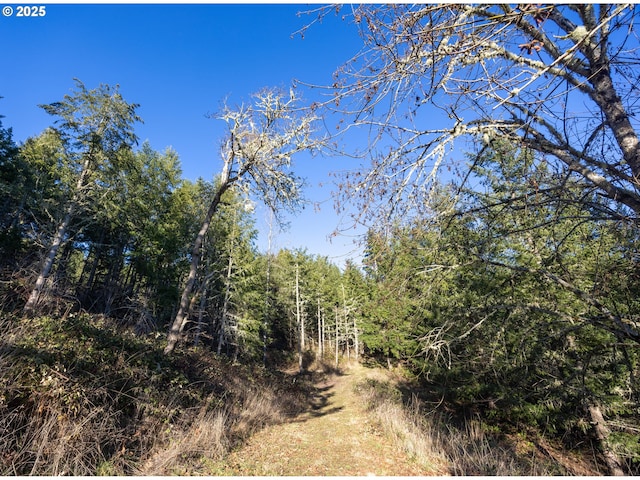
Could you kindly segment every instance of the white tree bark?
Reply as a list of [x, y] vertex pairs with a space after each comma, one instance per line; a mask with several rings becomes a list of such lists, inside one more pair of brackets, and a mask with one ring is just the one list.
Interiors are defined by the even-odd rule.
[[298, 342], [298, 348], [299, 370], [301, 374], [303, 371], [303, 362], [304, 340], [304, 323], [301, 314], [300, 296], [299, 287], [299, 266], [296, 262], [295, 269], [295, 290], [296, 312], [296, 319], [298, 334], [299, 335]]
[[318, 294], [317, 301], [317, 330], [318, 340], [317, 357], [322, 359], [323, 353], [323, 343], [322, 332], [321, 315], [320, 298]]
[[337, 370], [339, 363], [339, 322], [338, 307], [336, 304], [335, 311], [335, 366]]
[[207, 232], [210, 226], [213, 215], [217, 212], [222, 196], [231, 186], [233, 182], [230, 176], [230, 169], [233, 155], [225, 160], [220, 183], [192, 248], [191, 257], [190, 269], [185, 286], [182, 293], [178, 310], [167, 339], [167, 345], [164, 350], [165, 355], [171, 353], [180, 339], [187, 322], [191, 294], [196, 280], [197, 271], [201, 257], [201, 250]]
[[189, 300], [195, 283], [202, 245], [212, 219], [217, 211], [223, 194], [234, 185], [242, 192], [247, 194], [251, 191], [261, 198], [276, 216], [279, 208], [294, 209], [300, 200], [300, 188], [303, 181], [290, 171], [292, 156], [298, 152], [315, 149], [322, 142], [313, 138], [313, 127], [316, 117], [310, 112], [303, 112], [296, 106], [297, 100], [292, 90], [288, 99], [281, 93], [267, 90], [255, 95], [255, 104], [248, 107], [242, 106], [234, 110], [226, 108], [220, 118], [228, 123], [229, 133], [223, 148], [223, 167], [219, 185], [193, 246], [189, 273], [180, 300], [179, 308], [168, 335], [164, 353], [168, 355], [172, 352], [180, 339], [188, 319]]
[[610, 432], [607, 426], [602, 413], [600, 407], [595, 405], [589, 405], [588, 410], [595, 433], [609, 470], [609, 475], [616, 476], [624, 476], [625, 474], [620, 460], [613, 450], [608, 446], [608, 439]]
[[53, 238], [47, 254], [44, 259], [41, 269], [33, 289], [24, 307], [23, 312], [26, 315], [32, 315], [35, 311], [55, 261], [55, 258], [64, 240], [65, 235], [73, 217], [76, 206], [84, 186], [86, 176], [88, 175], [91, 164], [91, 156], [87, 154], [82, 169], [76, 183], [74, 194], [72, 199], [67, 207], [66, 212], [63, 219], [59, 225]]

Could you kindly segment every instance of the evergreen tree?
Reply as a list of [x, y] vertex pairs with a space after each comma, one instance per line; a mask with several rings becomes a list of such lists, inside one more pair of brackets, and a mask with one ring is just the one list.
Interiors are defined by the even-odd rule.
[[20, 250], [22, 244], [21, 221], [23, 214], [24, 203], [26, 199], [27, 168], [12, 137], [12, 129], [3, 127], [0, 115], [0, 199], [0, 246], [0, 256], [5, 263], [9, 258], [14, 258], [16, 253]]
[[58, 118], [56, 132], [63, 144], [65, 161], [70, 165], [69, 172], [72, 178], [70, 196], [67, 200], [62, 218], [58, 221], [55, 231], [49, 243], [36, 281], [30, 296], [24, 308], [25, 315], [33, 313], [43, 291], [58, 252], [64, 241], [68, 240], [68, 229], [78, 209], [85, 204], [90, 196], [100, 190], [103, 172], [122, 158], [122, 151], [130, 149], [137, 139], [133, 131], [133, 124], [141, 119], [134, 113], [138, 105], [126, 103], [117, 90], [104, 84], [94, 90], [87, 90], [83, 83], [76, 79], [77, 90], [71, 95], [66, 95], [63, 101], [41, 106], [46, 112]]
[[[634, 228], [622, 229], [606, 214], [609, 204], [578, 180], [565, 176], [561, 190], [556, 187], [558, 174], [528, 150], [520, 150], [505, 143], [497, 143], [473, 159], [484, 188], [458, 192], [457, 212], [450, 209], [451, 188], [442, 188], [436, 203], [444, 208], [431, 219], [395, 227], [387, 236], [370, 231], [366, 261], [371, 303], [365, 307], [365, 342], [372, 353], [407, 360], [418, 375], [444, 390], [445, 398], [481, 409], [491, 417], [510, 422], [535, 423], [549, 432], [573, 431], [578, 435], [585, 424], [600, 425], [602, 417], [617, 415], [617, 421], [635, 429], [636, 420], [627, 414], [637, 405], [637, 358], [633, 339], [621, 329], [639, 316], [634, 298], [626, 288], [637, 281], [633, 272], [637, 246], [637, 232]], [[608, 441], [602, 441], [613, 471], [620, 466], [616, 456], [638, 457], [627, 441], [614, 448]], [[606, 287], [613, 274], [616, 278], [614, 288]]]
[[221, 154], [223, 165], [216, 190], [193, 245], [190, 268], [174, 321], [168, 335], [165, 354], [170, 354], [180, 339], [187, 322], [189, 306], [197, 276], [203, 242], [226, 191], [237, 188], [239, 193], [247, 195], [252, 191], [278, 216], [281, 208], [294, 209], [299, 205], [302, 180], [291, 171], [292, 158], [295, 154], [315, 148], [318, 143], [313, 137], [313, 126], [316, 119], [313, 113], [301, 111], [297, 106], [297, 99], [292, 90], [288, 99], [282, 92], [266, 90], [255, 96], [255, 104], [234, 109], [226, 108], [220, 116], [228, 125], [228, 132], [223, 144]]

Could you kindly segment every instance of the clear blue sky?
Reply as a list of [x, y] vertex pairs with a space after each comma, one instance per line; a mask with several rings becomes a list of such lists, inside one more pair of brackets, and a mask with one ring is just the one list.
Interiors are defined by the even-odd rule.
[[[223, 133], [223, 124], [205, 116], [216, 111], [224, 98], [239, 104], [260, 88], [270, 86], [288, 88], [293, 79], [316, 84], [329, 84], [335, 70], [363, 46], [355, 27], [339, 16], [331, 15], [307, 31], [304, 38], [291, 35], [313, 19], [296, 13], [318, 7], [299, 4], [263, 5], [171, 5], [157, 4], [135, 5], [75, 5], [46, 4], [46, 16], [38, 18], [17, 17], [15, 3], [13, 16], [0, 16], [0, 43], [3, 47], [0, 81], [0, 112], [4, 126], [13, 128], [14, 140], [19, 143], [50, 126], [53, 119], [36, 105], [59, 101], [74, 87], [73, 78], [78, 78], [90, 89], [102, 83], [119, 84], [125, 100], [142, 105], [138, 112], [145, 122], [137, 128], [138, 136], [158, 151], [172, 146], [180, 156], [184, 179], [213, 178], [219, 170], [218, 145]], [[273, 236], [274, 247], [307, 248], [309, 253], [325, 255], [341, 265], [346, 257], [358, 258], [352, 237], [326, 238], [340, 222], [333, 209], [327, 172], [351, 168], [347, 159], [301, 158], [297, 170], [310, 183], [306, 195], [311, 201], [321, 203], [320, 213], [310, 206], [291, 221], [290, 229]], [[266, 250], [266, 212], [259, 208], [256, 212], [257, 225], [261, 232], [258, 245], [261, 250]], [[304, 98], [311, 100], [314, 92], [303, 92]]]

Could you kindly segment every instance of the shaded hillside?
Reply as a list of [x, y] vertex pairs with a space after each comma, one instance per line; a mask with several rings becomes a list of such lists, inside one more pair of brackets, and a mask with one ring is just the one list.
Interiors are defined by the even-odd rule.
[[4, 475], [53, 475], [136, 474], [143, 470], [148, 474], [181, 473], [179, 465], [197, 464], [203, 458], [217, 458], [263, 425], [281, 422], [308, 409], [310, 384], [258, 366], [234, 365], [205, 349], [178, 352], [170, 358], [162, 355], [162, 342], [154, 336], [140, 337], [113, 326], [109, 320], [96, 316], [71, 314], [65, 318], [42, 317], [23, 321], [6, 315], [1, 320], [4, 337], [0, 351], [0, 431], [5, 432], [0, 441], [0, 473]]

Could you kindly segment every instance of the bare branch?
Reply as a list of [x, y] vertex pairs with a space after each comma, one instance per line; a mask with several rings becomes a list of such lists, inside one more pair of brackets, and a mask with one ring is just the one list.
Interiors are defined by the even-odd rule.
[[557, 157], [568, 171], [580, 172], [586, 182], [598, 187], [611, 201], [628, 207], [636, 218], [640, 211], [640, 148], [634, 118], [640, 107], [634, 85], [639, 80], [628, 66], [638, 65], [638, 37], [625, 34], [635, 15], [635, 6], [570, 6], [440, 5], [363, 5], [354, 10], [353, 19], [360, 27], [366, 48], [336, 73], [332, 96], [322, 106], [349, 119], [348, 125], [368, 129], [370, 141], [366, 158], [370, 164], [344, 177], [338, 203], [356, 201], [359, 214], [353, 221], [375, 220], [386, 221], [392, 216], [428, 211], [429, 192], [445, 167], [465, 178], [464, 170], [448, 158], [464, 138], [485, 141], [501, 137], [520, 145], [527, 145], [545, 155]]

